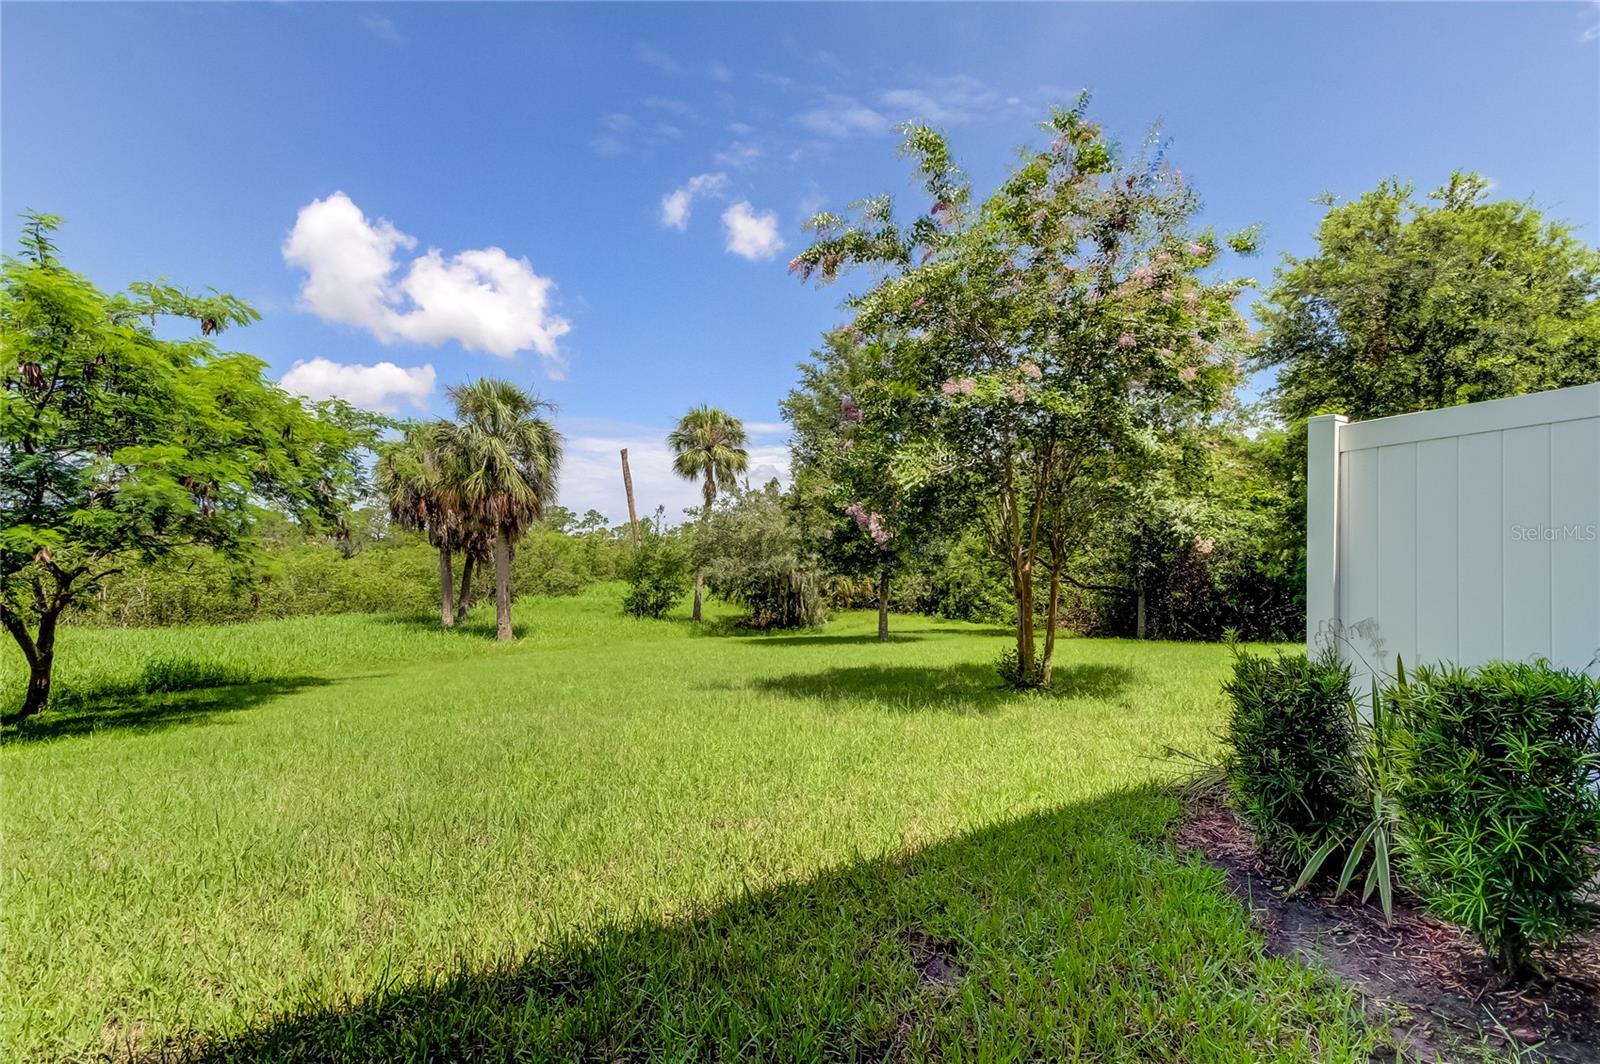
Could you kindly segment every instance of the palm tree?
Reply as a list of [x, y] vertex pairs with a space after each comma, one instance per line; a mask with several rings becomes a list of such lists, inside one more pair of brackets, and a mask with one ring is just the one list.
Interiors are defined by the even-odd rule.
[[[674, 454], [674, 471], [685, 480], [703, 480], [704, 506], [700, 515], [702, 526], [709, 519], [720, 484], [724, 486], [748, 468], [748, 453], [745, 448], [746, 436], [742, 421], [719, 409], [702, 405], [688, 411], [666, 439]], [[696, 567], [693, 618], [697, 623], [702, 617], [703, 568]]]
[[483, 379], [448, 389], [456, 411], [457, 422], [442, 422], [435, 428], [434, 449], [448, 497], [470, 530], [489, 541], [495, 570], [498, 639], [511, 640], [510, 599], [510, 565], [512, 548], [529, 526], [543, 518], [546, 503], [552, 502], [561, 459], [561, 439], [550, 421], [541, 415], [550, 406], [508, 381]]
[[453, 511], [432, 450], [439, 426], [433, 424], [411, 423], [405, 426], [403, 438], [381, 446], [374, 472], [377, 489], [386, 501], [391, 519], [403, 529], [425, 533], [431, 545], [439, 551], [441, 623], [446, 628], [454, 627], [455, 605], [452, 600], [452, 551], [462, 545], [464, 528], [460, 514]]

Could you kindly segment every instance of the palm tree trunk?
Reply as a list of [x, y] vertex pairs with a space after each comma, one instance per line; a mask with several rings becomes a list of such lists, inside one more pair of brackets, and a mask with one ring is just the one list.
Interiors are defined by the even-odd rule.
[[454, 599], [452, 585], [453, 578], [451, 552], [448, 548], [439, 548], [441, 622], [444, 628], [452, 628], [454, 624]]
[[1147, 628], [1146, 609], [1146, 598], [1143, 580], [1141, 579], [1136, 582], [1137, 594], [1136, 619], [1136, 638], [1143, 641], [1146, 637]]
[[883, 643], [889, 642], [889, 604], [890, 572], [886, 565], [880, 574], [877, 592], [878, 606], [878, 642]]
[[513, 637], [510, 608], [511, 604], [510, 583], [510, 548], [505, 534], [503, 530], [496, 532], [493, 550], [496, 581], [497, 640], [510, 641]]
[[456, 602], [456, 614], [464, 617], [472, 602], [471, 586], [474, 573], [475, 558], [473, 553], [469, 549], [465, 558], [460, 586], [458, 590]]

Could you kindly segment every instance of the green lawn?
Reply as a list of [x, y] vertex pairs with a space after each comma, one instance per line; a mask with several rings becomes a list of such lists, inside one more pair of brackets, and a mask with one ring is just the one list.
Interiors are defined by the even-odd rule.
[[[1057, 695], [1020, 697], [997, 690], [990, 665], [1005, 635], [969, 625], [897, 616], [891, 645], [873, 642], [874, 616], [845, 615], [822, 632], [768, 636], [620, 618], [614, 586], [573, 599], [519, 603], [519, 642], [495, 646], [486, 610], [463, 633], [438, 633], [424, 620], [348, 616], [174, 631], [67, 631], [60, 653], [67, 707], [8, 736], [0, 758], [4, 784], [3, 986], [0, 1053], [7, 1060], [166, 1048], [235, 1058], [830, 1059], [1365, 1060], [1371, 1038], [1346, 993], [1292, 963], [1263, 957], [1260, 939], [1212, 870], [1177, 858], [1165, 836], [1176, 804], [1152, 785], [1178, 770], [1157, 759], [1163, 745], [1211, 749], [1227, 652], [1216, 646], [1070, 640], [1061, 647]], [[133, 694], [147, 675], [253, 678], [257, 683], [174, 693]], [[15, 688], [20, 657], [8, 649], [0, 679]]]

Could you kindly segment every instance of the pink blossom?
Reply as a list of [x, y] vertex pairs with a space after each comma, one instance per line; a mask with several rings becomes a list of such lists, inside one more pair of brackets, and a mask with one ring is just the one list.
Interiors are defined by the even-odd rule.
[[919, 297], [913, 302], [913, 307], [916, 309], [920, 309], [924, 307], [926, 303], [925, 297]]
[[1036, 380], [1042, 378], [1042, 371], [1038, 365], [1030, 361], [1023, 361], [1020, 366], [1021, 372], [1026, 376]]
[[1152, 279], [1154, 272], [1150, 266], [1145, 265], [1137, 268], [1132, 271], [1129, 279], [1140, 284], [1146, 283]]
[[969, 395], [973, 393], [976, 382], [972, 377], [960, 377], [947, 380], [941, 384], [941, 392], [948, 396], [953, 396], [958, 394]]
[[1034, 212], [1030, 217], [1030, 223], [1035, 226], [1041, 226], [1047, 219], [1048, 215], [1045, 210], [1041, 209]]
[[1172, 349], [1167, 347], [1163, 347], [1159, 349], [1158, 353], [1162, 359], [1169, 360], [1175, 355]]
[[1120, 347], [1125, 349], [1132, 348], [1136, 343], [1136, 338], [1132, 332], [1123, 332], [1119, 337], [1117, 342]]
[[1211, 538], [1201, 537], [1195, 541], [1195, 548], [1197, 552], [1202, 555], [1208, 555], [1212, 553], [1215, 547], [1214, 541]]
[[1198, 309], [1199, 301], [1199, 297], [1198, 293], [1191, 289], [1184, 293], [1184, 301], [1186, 309], [1192, 313]]
[[854, 449], [855, 444], [855, 439], [848, 437], [846, 437], [841, 440], [841, 447], [846, 450]]
[[1190, 366], [1185, 366], [1180, 370], [1178, 375], [1181, 381], [1185, 383], [1192, 383], [1198, 378], [1198, 371], [1196, 367]]
[[841, 414], [844, 421], [850, 424], [860, 423], [863, 419], [863, 415], [860, 409], [850, 396], [844, 396], [841, 401]]
[[1026, 388], [1019, 382], [1010, 386], [1007, 390], [1008, 397], [1014, 402], [1019, 404], [1025, 401], [1026, 397]]
[[1210, 250], [1206, 245], [1196, 242], [1189, 243], [1186, 249], [1189, 255], [1196, 257], [1206, 257], [1210, 255]]

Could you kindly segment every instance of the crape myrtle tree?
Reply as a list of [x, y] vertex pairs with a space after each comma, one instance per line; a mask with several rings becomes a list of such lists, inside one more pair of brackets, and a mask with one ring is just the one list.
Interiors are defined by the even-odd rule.
[[[30, 214], [23, 228], [21, 255], [5, 260], [0, 292], [0, 618], [29, 665], [29, 686], [19, 707], [4, 718], [7, 724], [43, 711], [50, 695], [57, 629], [64, 612], [127, 564], [156, 562], [185, 547], [205, 545], [241, 567], [254, 558], [258, 518], [268, 507], [290, 515], [303, 530], [337, 533], [346, 508], [363, 487], [357, 451], [373, 439], [375, 425], [343, 403], [303, 403], [263, 377], [264, 362], [246, 355], [220, 352], [209, 338], [259, 318], [246, 303], [213, 290], [199, 296], [165, 284], [134, 283], [125, 294], [107, 296], [61, 263], [51, 236], [60, 223], [55, 216]], [[200, 335], [168, 340], [156, 331], [162, 319], [194, 321]]]
[[[741, 420], [717, 408], [701, 405], [688, 411], [666, 438], [674, 457], [673, 471], [682, 479], [701, 481], [704, 504], [698, 516], [702, 532], [711, 517], [719, 490], [733, 485], [736, 478], [749, 468], [745, 429]], [[692, 620], [701, 621], [706, 556], [704, 544], [697, 544]]]
[[801, 384], [780, 404], [794, 431], [791, 441], [793, 492], [807, 534], [835, 573], [872, 577], [876, 588], [879, 642], [888, 642], [891, 581], [895, 573], [924, 559], [951, 516], [950, 496], [931, 481], [910, 484], [893, 476], [897, 454], [926, 435], [917, 418], [925, 411], [919, 404], [904, 402], [893, 373], [885, 373], [896, 337], [868, 337], [851, 324], [827, 333], [813, 361], [800, 366]]
[[[1191, 229], [1198, 200], [1154, 145], [1124, 163], [1087, 114], [1082, 97], [1072, 109], [1055, 111], [1046, 124], [1050, 145], [1025, 151], [1021, 163], [993, 195], [976, 203], [942, 136], [924, 125], [907, 125], [904, 151], [912, 160], [932, 207], [908, 223], [898, 222], [889, 197], [864, 202], [851, 220], [823, 213], [810, 221], [817, 239], [790, 264], [801, 277], [830, 281], [848, 267], [876, 269], [873, 287], [851, 300], [863, 331], [900, 333], [883, 366], [902, 402], [915, 405], [926, 432], [897, 450], [891, 475], [908, 489], [929, 485], [967, 496], [1008, 570], [1015, 607], [1015, 658], [1002, 670], [1021, 686], [1047, 683], [1050, 661], [1037, 655], [1035, 583], [1052, 557], [1063, 570], [1092, 529], [1094, 474], [1117, 456], [1155, 453], [1164, 435], [1222, 405], [1235, 386], [1245, 329], [1232, 301], [1246, 282], [1210, 279], [1221, 247], [1215, 235]], [[1059, 625], [1059, 594], [1047, 592], [1044, 617], [1048, 632]], [[1238, 251], [1251, 251], [1254, 233], [1245, 231], [1227, 241]]]
[[512, 551], [528, 529], [543, 518], [546, 505], [554, 500], [562, 453], [562, 439], [547, 416], [548, 405], [509, 381], [485, 378], [448, 389], [457, 420], [434, 422], [429, 458], [438, 469], [446, 507], [458, 515], [468, 534], [489, 543], [495, 571], [497, 638], [504, 641], [514, 638], [510, 612]]

